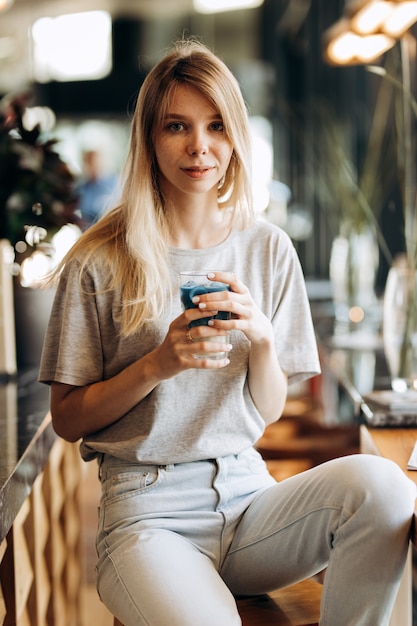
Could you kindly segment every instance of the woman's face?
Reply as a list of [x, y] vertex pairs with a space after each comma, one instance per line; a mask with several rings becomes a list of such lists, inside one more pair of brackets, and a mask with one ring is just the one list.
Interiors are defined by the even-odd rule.
[[218, 184], [227, 171], [233, 150], [232, 145], [225, 133], [221, 116], [212, 103], [195, 88], [179, 84], [174, 91], [160, 130], [156, 135], [155, 146], [156, 159], [159, 167], [161, 188], [166, 198], [173, 198], [179, 194], [213, 194], [217, 201]]

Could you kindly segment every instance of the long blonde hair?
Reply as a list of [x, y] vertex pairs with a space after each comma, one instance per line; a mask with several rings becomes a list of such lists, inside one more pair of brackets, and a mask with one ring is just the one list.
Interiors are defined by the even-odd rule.
[[204, 45], [194, 40], [179, 41], [154, 67], [146, 77], [139, 92], [132, 123], [129, 150], [122, 176], [123, 184], [120, 203], [86, 231], [71, 249], [58, 269], [59, 273], [67, 261], [74, 257], [81, 258], [81, 273], [88, 263], [97, 259], [109, 268], [107, 289], [120, 289], [122, 302], [122, 328], [126, 335], [132, 334], [148, 320], [160, 317], [167, 303], [167, 292], [165, 287], [169, 282], [167, 233], [168, 229], [164, 203], [158, 184], [159, 173], [155, 156], [154, 139], [159, 130], [172, 93], [176, 85], [185, 83], [197, 89], [218, 109], [223, 120], [225, 131], [233, 146], [232, 158], [225, 176], [219, 184], [219, 206], [231, 210], [233, 228], [246, 228], [254, 218], [252, 201], [250, 165], [251, 161], [247, 111], [238, 83], [226, 65]]

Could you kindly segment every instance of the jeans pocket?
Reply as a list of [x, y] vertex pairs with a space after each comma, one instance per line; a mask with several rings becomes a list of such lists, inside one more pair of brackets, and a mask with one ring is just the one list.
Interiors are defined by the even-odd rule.
[[162, 472], [158, 466], [148, 466], [144, 467], [139, 467], [133, 471], [123, 471], [113, 474], [106, 479], [103, 484], [103, 492], [101, 512], [103, 516], [103, 529], [107, 532], [125, 520], [135, 518], [139, 515], [142, 508], [140, 505], [140, 499], [157, 487], [161, 480]]

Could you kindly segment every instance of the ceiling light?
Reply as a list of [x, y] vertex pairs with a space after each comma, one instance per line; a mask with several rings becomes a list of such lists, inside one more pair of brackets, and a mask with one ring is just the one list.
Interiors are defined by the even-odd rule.
[[194, 9], [198, 12], [207, 14], [210, 13], [215, 13], [227, 11], [254, 8], [261, 6], [263, 4], [263, 0], [193, 0]]
[[381, 0], [377, 0], [366, 5], [351, 17], [351, 25], [353, 30], [359, 34], [364, 35], [374, 33], [380, 30], [387, 18], [392, 14], [393, 8], [393, 3]]
[[354, 56], [354, 51], [359, 41], [360, 37], [352, 32], [351, 31], [347, 31], [330, 42], [326, 52], [330, 61], [337, 64], [350, 63]]
[[362, 63], [368, 63], [380, 57], [380, 56], [395, 45], [395, 40], [382, 33], [380, 34], [369, 35], [365, 37], [361, 37], [360, 40], [356, 56], [358, 61]]
[[324, 54], [327, 61], [332, 64], [337, 65], [368, 63], [377, 59], [394, 45], [417, 20], [417, 0], [351, 0], [346, 7], [342, 18], [323, 34]]
[[417, 1], [406, 0], [408, 1], [390, 3], [394, 6], [392, 11], [384, 22], [382, 29], [387, 35], [400, 38], [413, 23], [417, 21]]
[[373, 34], [364, 36], [359, 35], [351, 30], [349, 20], [341, 20], [325, 33], [324, 39], [325, 43], [325, 49], [324, 51], [326, 59], [331, 65], [348, 65], [353, 64], [368, 63], [378, 58], [395, 44], [395, 40], [382, 33]]

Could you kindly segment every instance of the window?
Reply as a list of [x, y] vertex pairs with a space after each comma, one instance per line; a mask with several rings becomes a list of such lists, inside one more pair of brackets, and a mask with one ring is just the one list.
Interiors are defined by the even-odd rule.
[[110, 14], [104, 11], [92, 11], [58, 16], [41, 18], [35, 22], [32, 28], [33, 60], [33, 74], [36, 81], [45, 83], [54, 80], [60, 81], [91, 80], [103, 78], [110, 73], [112, 65], [111, 20]]

